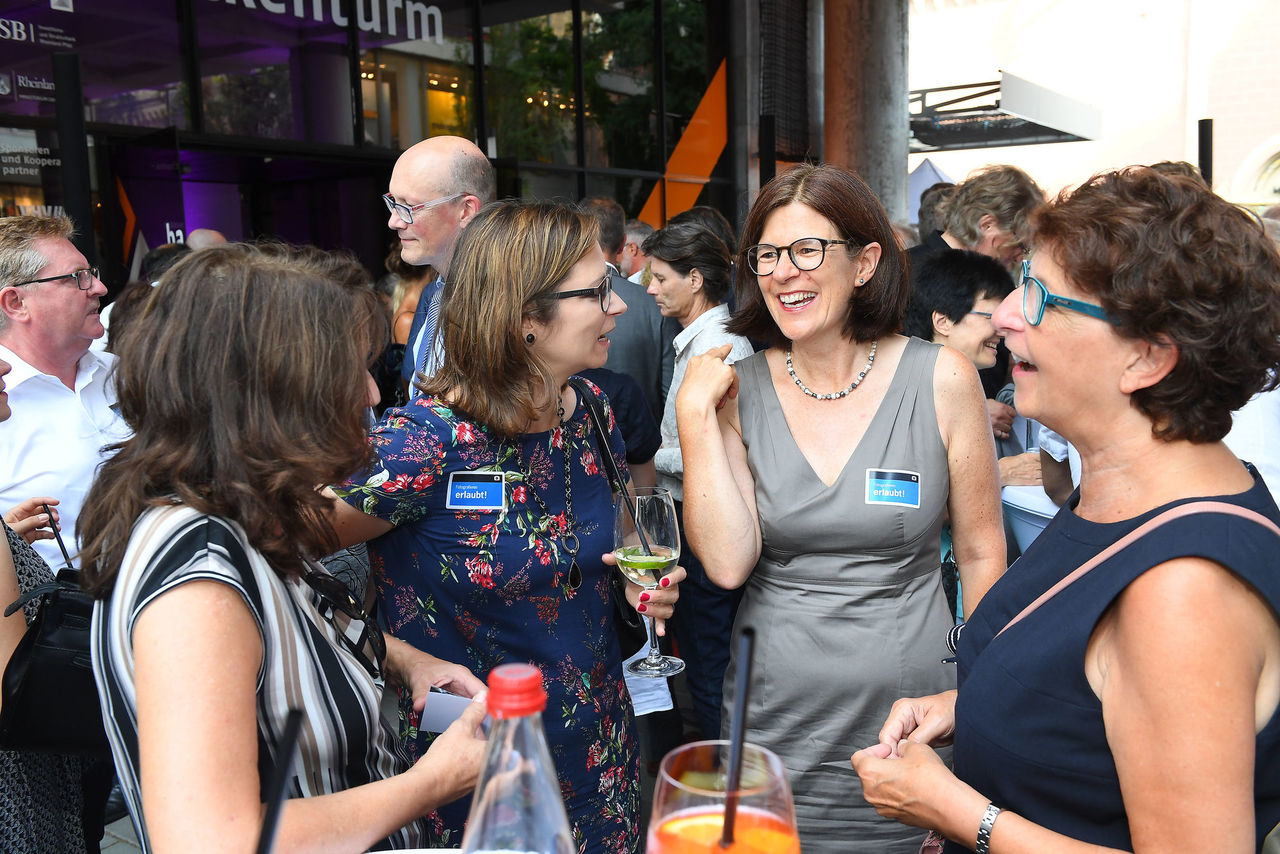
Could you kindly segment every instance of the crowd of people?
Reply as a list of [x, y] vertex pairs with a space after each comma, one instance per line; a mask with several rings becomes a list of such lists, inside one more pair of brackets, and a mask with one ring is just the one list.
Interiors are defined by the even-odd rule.
[[[626, 613], [647, 616], [688, 665], [665, 741], [724, 737], [742, 713], [747, 740], [776, 752], [786, 768], [805, 852], [1259, 851], [1280, 820], [1280, 513], [1268, 483], [1280, 357], [1280, 251], [1259, 217], [1221, 199], [1188, 167], [1167, 163], [1105, 171], [1049, 198], [1025, 171], [998, 165], [925, 193], [914, 247], [858, 175], [832, 165], [798, 164], [760, 188], [740, 231], [710, 207], [685, 211], [655, 229], [603, 197], [570, 204], [497, 199], [491, 162], [468, 140], [433, 136], [400, 156], [384, 199], [395, 240], [382, 290], [350, 253], [264, 242], [191, 241], [152, 251], [103, 323], [105, 286], [63, 217], [0, 218], [0, 574], [0, 606], [52, 579], [59, 530], [95, 607], [90, 647], [111, 758], [0, 750], [0, 833], [12, 852], [97, 851], [113, 773], [144, 851], [247, 850], [256, 844], [291, 710], [305, 711], [275, 850], [346, 851], [459, 846], [482, 756], [485, 679], [503, 662], [537, 664], [550, 699], [543, 720], [578, 851], [629, 854], [643, 848], [642, 771], [656, 739], [638, 723], [624, 674]], [[670, 489], [681, 525], [681, 563], [652, 590], [623, 580], [612, 564], [615, 492], [605, 454], [632, 484]], [[1044, 488], [1062, 508], [1025, 552], [1010, 545], [1000, 494], [1007, 486]], [[35, 616], [36, 601], [0, 620], [0, 662], [7, 662]], [[429, 724], [426, 710], [439, 689], [473, 700], [452, 724]], [[1024, 424], [1072, 451], [1076, 472], [1019, 437]], [[753, 662], [735, 660], [737, 635], [757, 630]], [[396, 691], [394, 722], [382, 716], [385, 689]], [[738, 711], [730, 698], [745, 679], [749, 704]]]

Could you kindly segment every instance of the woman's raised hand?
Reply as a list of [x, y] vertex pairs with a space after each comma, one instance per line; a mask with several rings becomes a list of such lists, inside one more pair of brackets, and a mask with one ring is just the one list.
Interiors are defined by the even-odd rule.
[[691, 416], [695, 413], [705, 413], [720, 409], [732, 398], [736, 398], [738, 391], [738, 379], [735, 369], [724, 362], [733, 347], [730, 343], [691, 358], [677, 396], [677, 413], [688, 411]]

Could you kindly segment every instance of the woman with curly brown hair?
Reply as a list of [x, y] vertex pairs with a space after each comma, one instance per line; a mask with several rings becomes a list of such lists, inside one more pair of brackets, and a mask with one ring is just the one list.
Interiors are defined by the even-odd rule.
[[258, 837], [271, 770], [293, 757], [280, 738], [291, 707], [305, 712], [275, 851], [352, 851], [420, 846], [425, 838], [424, 813], [467, 792], [473, 785], [484, 746], [475, 733], [484, 709], [476, 702], [422, 760], [412, 767], [379, 715], [383, 680], [407, 686], [424, 701], [431, 684], [449, 684], [468, 694], [483, 687], [470, 673], [382, 635], [340, 583], [311, 558], [333, 550], [335, 535], [319, 485], [347, 475], [370, 457], [363, 417], [374, 388], [366, 366], [386, 337], [386, 317], [372, 290], [355, 284], [351, 264], [326, 252], [233, 244], [192, 253], [165, 275], [125, 340], [117, 381], [121, 414], [134, 433], [100, 469], [79, 520], [84, 586], [98, 597], [93, 624], [93, 662], [115, 764], [144, 851], [250, 850]]
[[[1235, 409], [1275, 381], [1273, 369], [1280, 361], [1280, 256], [1255, 218], [1221, 199], [1195, 178], [1140, 167], [1097, 175], [1034, 216], [1034, 254], [1023, 266], [1022, 287], [1003, 302], [994, 319], [1016, 361], [1013, 373], [1018, 410], [1056, 430], [1079, 449], [1084, 464], [1081, 485], [1023, 557], [996, 583], [968, 621], [958, 643], [960, 691], [898, 701], [874, 745], [853, 756], [867, 798], [883, 814], [942, 833], [948, 852], [1210, 851], [1225, 854], [1256, 852], [1280, 818], [1280, 578], [1280, 512], [1258, 474], [1221, 443]], [[954, 775], [930, 749], [954, 741]]]

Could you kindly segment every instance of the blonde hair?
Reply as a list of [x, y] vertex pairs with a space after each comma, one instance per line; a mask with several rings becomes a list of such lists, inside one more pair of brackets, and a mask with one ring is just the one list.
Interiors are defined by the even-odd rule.
[[591, 218], [564, 204], [507, 200], [484, 206], [463, 232], [454, 252], [439, 314], [444, 358], [436, 374], [418, 386], [424, 393], [446, 397], [454, 407], [503, 436], [518, 435], [557, 390], [549, 367], [528, 348], [521, 325], [527, 317], [543, 324], [553, 320], [559, 303], [546, 299], [584, 256], [597, 247], [597, 225]]

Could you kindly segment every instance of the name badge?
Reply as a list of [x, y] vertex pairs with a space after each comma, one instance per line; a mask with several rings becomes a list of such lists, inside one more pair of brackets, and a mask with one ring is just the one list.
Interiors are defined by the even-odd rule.
[[866, 474], [866, 504], [893, 505], [917, 509], [920, 505], [920, 473], [905, 471], [867, 469]]
[[475, 511], [502, 511], [505, 507], [504, 475], [500, 472], [454, 472], [450, 474], [446, 504], [447, 509]]

